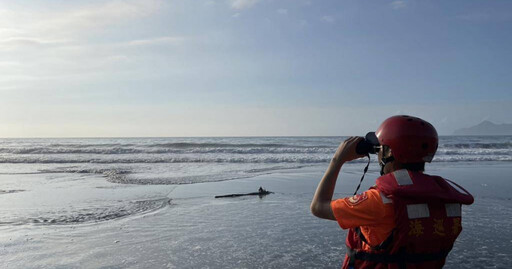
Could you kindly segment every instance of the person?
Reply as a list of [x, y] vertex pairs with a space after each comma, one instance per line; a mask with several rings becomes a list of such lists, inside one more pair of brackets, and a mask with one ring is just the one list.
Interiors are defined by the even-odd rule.
[[461, 204], [472, 204], [474, 199], [467, 191], [460, 186], [444, 178], [424, 173], [425, 162], [431, 162], [438, 146], [438, 133], [431, 124], [419, 118], [403, 115], [389, 117], [382, 123], [374, 134], [379, 145], [375, 145], [381, 170], [381, 177], [377, 178], [375, 185], [363, 193], [340, 199], [332, 200], [336, 182], [341, 168], [347, 162], [367, 156], [356, 153], [357, 144], [363, 141], [363, 137], [351, 137], [341, 143], [333, 157], [329, 166], [318, 186], [311, 204], [311, 213], [319, 218], [337, 221], [341, 229], [349, 229], [346, 240], [347, 250], [342, 268], [442, 268], [446, 258], [462, 228], [461, 223]]
[[266, 190], [260, 186], [258, 192], [261, 194], [266, 192]]

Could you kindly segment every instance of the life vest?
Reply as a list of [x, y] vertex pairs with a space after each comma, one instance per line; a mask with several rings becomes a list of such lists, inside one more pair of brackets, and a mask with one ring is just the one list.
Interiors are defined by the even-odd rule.
[[384, 268], [388, 269], [417, 268], [442, 268], [445, 263], [445, 259], [462, 229], [461, 224], [461, 204], [473, 204], [474, 198], [467, 191], [458, 185], [441, 177], [405, 170], [398, 170], [378, 178], [374, 187], [378, 190], [387, 198], [391, 199], [394, 207], [395, 221], [396, 226], [388, 238], [378, 246], [370, 247], [370, 250], [363, 250], [363, 244], [369, 246], [359, 228], [350, 229], [346, 238], [347, 252], [343, 265], [343, 269], [354, 268]]

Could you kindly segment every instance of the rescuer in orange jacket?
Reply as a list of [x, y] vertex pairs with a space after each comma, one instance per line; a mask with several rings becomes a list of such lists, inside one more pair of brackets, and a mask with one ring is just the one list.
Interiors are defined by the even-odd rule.
[[375, 150], [378, 154], [378, 159], [381, 166], [381, 176], [376, 181], [376, 185], [363, 193], [337, 200], [332, 199], [336, 181], [342, 165], [346, 162], [366, 156], [355, 152], [357, 145], [365, 141], [360, 137], [350, 137], [339, 146], [326, 172], [318, 186], [311, 204], [311, 211], [317, 217], [337, 221], [341, 228], [349, 230], [346, 241], [347, 253], [342, 268], [442, 268], [446, 258], [462, 228], [461, 223], [461, 204], [470, 204], [474, 201], [472, 195], [455, 183], [437, 176], [423, 174], [425, 162], [431, 162], [438, 146], [438, 136], [434, 127], [429, 123], [419, 118], [403, 115], [389, 117], [380, 125], [375, 134], [369, 134]]

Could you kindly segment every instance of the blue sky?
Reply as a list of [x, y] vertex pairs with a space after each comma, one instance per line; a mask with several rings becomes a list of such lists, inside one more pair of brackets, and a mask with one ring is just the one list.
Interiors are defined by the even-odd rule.
[[512, 88], [511, 64], [512, 60], [512, 1], [373, 1], [229, 0], [166, 1], [154, 0], [109, 1], [46, 1], [0, 2], [0, 137], [125, 136], [247, 136], [270, 135], [363, 135], [389, 116], [402, 113], [420, 116], [433, 123], [441, 134], [450, 134], [454, 129], [471, 126], [485, 120], [501, 123], [511, 122]]

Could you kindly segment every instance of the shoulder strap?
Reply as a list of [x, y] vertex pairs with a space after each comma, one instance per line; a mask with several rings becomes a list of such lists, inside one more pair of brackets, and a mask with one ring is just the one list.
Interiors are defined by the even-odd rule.
[[359, 226], [353, 229], [361, 240], [363, 242], [369, 246], [370, 246], [371, 249], [375, 251], [383, 250], [387, 248], [390, 246], [393, 240], [393, 235], [395, 231], [395, 229], [393, 229], [388, 237], [380, 244], [376, 246], [371, 246], [368, 242], [364, 235], [362, 233]]

